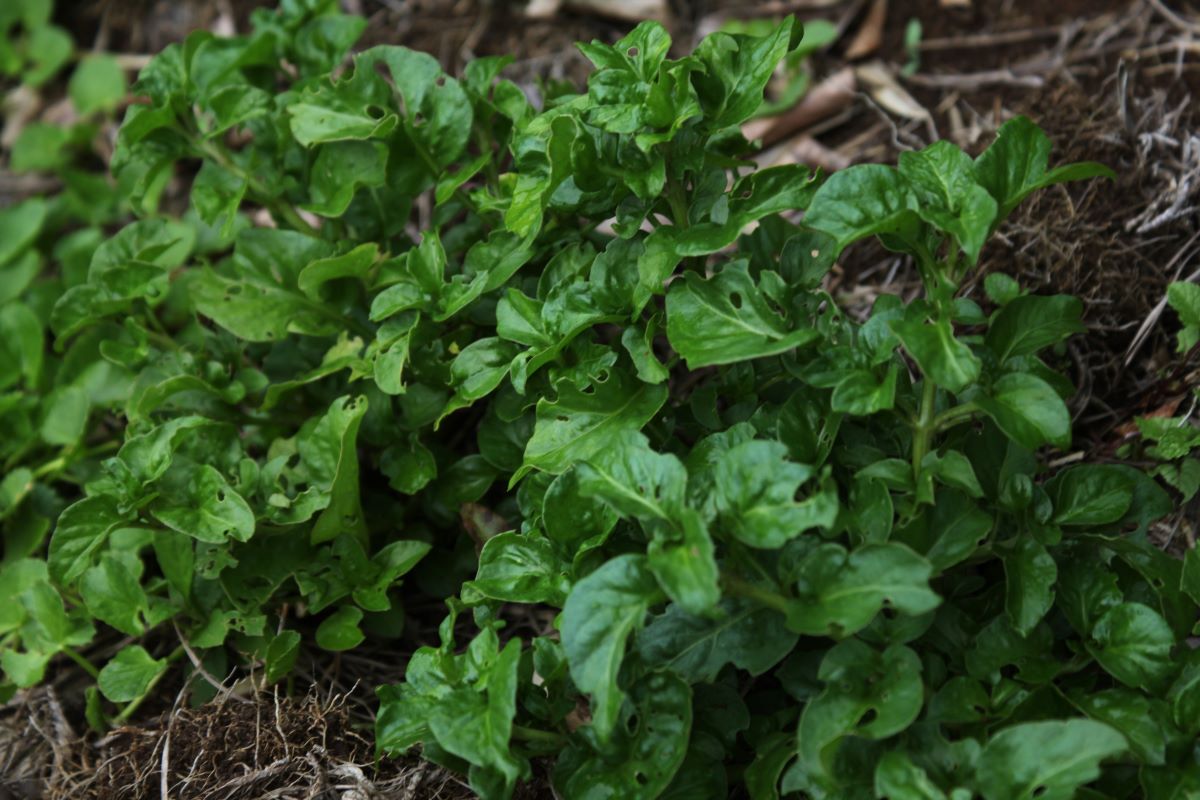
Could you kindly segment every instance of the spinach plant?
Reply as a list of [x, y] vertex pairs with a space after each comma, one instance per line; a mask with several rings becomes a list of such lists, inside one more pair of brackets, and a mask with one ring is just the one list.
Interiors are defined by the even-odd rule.
[[[197, 698], [212, 692], [204, 677], [251, 665], [265, 682], [286, 678], [303, 647], [336, 651], [402, 635], [406, 598], [445, 597], [446, 619], [379, 696], [376, 742], [384, 755], [410, 750], [466, 775], [481, 797], [505, 798], [543, 762], [563, 798], [725, 798], [737, 786], [754, 798], [954, 798], [1184, 797], [1200, 789], [1200, 662], [1187, 644], [1200, 594], [1189, 570], [1151, 545], [1145, 532], [1173, 503], [1151, 476], [1120, 462], [1049, 469], [1044, 456], [1071, 444], [1070, 384], [1056, 368], [1062, 341], [1084, 330], [1079, 300], [1025, 294], [1012, 279], [991, 274], [978, 302], [963, 291], [988, 237], [1027, 194], [1054, 183], [1111, 174], [1099, 164], [1048, 167], [1049, 141], [1028, 119], [1012, 119], [976, 160], [945, 141], [901, 157], [898, 167], [859, 165], [825, 178], [797, 165], [755, 170], [739, 126], [758, 111], [774, 67], [800, 45], [801, 27], [790, 20], [757, 35], [716, 33], [678, 60], [662, 27], [646, 22], [617, 43], [580, 45], [596, 68], [584, 90], [548, 82], [535, 102], [502, 75], [507, 58], [479, 59], [456, 80], [427, 55], [382, 45], [346, 58], [365, 23], [325, 0], [286, 0], [236, 40], [197, 33], [160, 54], [140, 75], [112, 165], [119, 188], [139, 218], [97, 247], [86, 269], [55, 279], [41, 308], [67, 376], [102, 370], [72, 441], [35, 440], [55, 467], [29, 467], [8, 507], [22, 515], [54, 473], [64, 503], [45, 552], [7, 549], [0, 582], [0, 660], [11, 687], [37, 684], [62, 654], [97, 673], [89, 710], [94, 725], [129, 718], [171, 668], [184, 671]], [[863, 321], [842, 311], [822, 280], [845, 248], [869, 236], [912, 259], [925, 290], [914, 302], [883, 293]], [[19, 400], [51, 429], [67, 418], [32, 388]], [[108, 628], [124, 634], [119, 649], [89, 647]], [[190, 208], [180, 214], [178, 188], [190, 180]]]

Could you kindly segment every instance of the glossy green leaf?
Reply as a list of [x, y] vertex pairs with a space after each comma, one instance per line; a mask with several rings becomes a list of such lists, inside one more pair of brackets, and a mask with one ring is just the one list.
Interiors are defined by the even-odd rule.
[[990, 739], [981, 751], [976, 767], [976, 787], [986, 800], [1069, 800], [1077, 795], [1075, 790], [1099, 777], [1101, 761], [1126, 749], [1125, 737], [1107, 725], [1084, 718], [1060, 721], [1029, 722], [1005, 728]]
[[830, 543], [817, 546], [797, 566], [796, 590], [798, 597], [787, 604], [787, 624], [790, 630], [807, 635], [848, 636], [865, 627], [885, 607], [909, 615], [923, 614], [937, 607], [942, 600], [927, 586], [932, 570], [929, 562], [903, 545], [890, 543], [865, 545], [851, 552], [838, 545]]
[[591, 746], [591, 741], [576, 739], [560, 757], [555, 769], [554, 782], [563, 796], [588, 800], [617, 797], [633, 800], [650, 800], [660, 796], [683, 763], [692, 726], [691, 692], [686, 682], [668, 673], [652, 673], [633, 687], [625, 723], [616, 727], [612, 741], [607, 743], [599, 736], [599, 747]]
[[653, 619], [637, 637], [637, 651], [651, 666], [668, 668], [690, 682], [711, 682], [726, 664], [732, 663], [754, 675], [760, 675], [781, 661], [795, 645], [798, 635], [787, 630], [779, 613], [743, 600], [725, 600], [714, 618], [690, 614], [678, 605], [673, 605], [663, 614]]
[[1158, 612], [1140, 603], [1124, 602], [1111, 608], [1100, 617], [1092, 629], [1087, 648], [1100, 665], [1116, 679], [1133, 688], [1143, 688], [1153, 691], [1167, 680], [1174, 670], [1171, 652], [1175, 644], [1175, 637], [1169, 626]]
[[991, 322], [985, 341], [1000, 361], [1033, 354], [1086, 329], [1081, 321], [1083, 306], [1079, 299], [1066, 295], [1043, 296], [1028, 295], [1014, 298], [1006, 304]]
[[564, 607], [561, 620], [562, 642], [568, 658], [572, 678], [579, 689], [590, 694], [592, 720], [598, 737], [603, 741], [611, 737], [625, 694], [617, 683], [629, 636], [642, 626], [649, 606], [659, 598], [659, 590], [643, 556], [625, 555], [612, 559], [597, 570], [576, 583]]
[[1057, 578], [1057, 565], [1044, 546], [1032, 536], [1026, 535], [1018, 539], [1011, 552], [1003, 556], [1006, 581], [1006, 610], [1014, 628], [1022, 635], [1028, 635], [1052, 607], [1054, 600], [1054, 585]]
[[1026, 117], [1020, 116], [1005, 123], [998, 131], [996, 140], [975, 161], [976, 178], [988, 191], [997, 202], [999, 209], [998, 219], [1003, 219], [1027, 196], [1038, 189], [1057, 183], [1101, 176], [1115, 179], [1115, 174], [1108, 167], [1092, 162], [1072, 164], [1047, 171], [1051, 142], [1044, 132]]
[[959, 393], [975, 382], [980, 373], [981, 363], [968, 347], [955, 337], [953, 329], [945, 319], [931, 325], [919, 320], [895, 320], [890, 326], [905, 348], [921, 368], [922, 372], [940, 386], [952, 392]]
[[667, 333], [672, 345], [693, 369], [711, 364], [723, 364], [787, 352], [810, 342], [817, 337], [816, 331], [806, 327], [792, 329], [768, 303], [750, 277], [744, 264], [733, 263], [712, 278], [704, 280], [692, 273], [685, 274], [683, 281], [674, 283], [667, 297]]
[[[758, 548], [777, 548], [808, 530], [817, 527], [830, 528], [837, 514], [838, 502], [826, 476], [820, 475], [811, 467], [786, 460], [787, 448], [780, 442], [750, 441], [736, 445], [721, 456], [714, 468], [715, 492], [714, 503], [722, 524], [731, 534], [746, 544]], [[798, 501], [797, 496], [800, 487], [815, 478], [817, 485]]]
[[639, 383], [614, 370], [606, 379], [593, 381], [585, 391], [566, 383], [559, 383], [557, 397], [553, 402], [542, 398], [537, 405], [537, 420], [533, 434], [526, 446], [524, 462], [516, 477], [533, 468], [556, 474], [560, 473], [574, 462], [587, 460], [605, 448], [626, 431], [641, 429], [663, 405], [667, 397], [666, 387]]
[[119, 703], [133, 701], [145, 694], [168, 668], [168, 663], [163, 659], [155, 659], [143, 647], [136, 645], [128, 645], [121, 649], [112, 660], [100, 670], [98, 685], [101, 692], [108, 700]]
[[1070, 415], [1060, 396], [1043, 379], [1027, 373], [1013, 373], [996, 380], [990, 391], [974, 399], [976, 404], [986, 412], [1006, 434], [1022, 445], [1032, 449], [1048, 443], [1061, 448], [1068, 446], [1070, 439]]

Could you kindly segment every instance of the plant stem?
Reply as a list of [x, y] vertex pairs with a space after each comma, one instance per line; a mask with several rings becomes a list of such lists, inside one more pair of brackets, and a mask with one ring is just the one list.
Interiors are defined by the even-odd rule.
[[99, 670], [85, 657], [70, 647], [64, 646], [61, 651], [74, 661], [90, 675], [93, 680], [99, 679]]
[[667, 199], [671, 209], [673, 223], [681, 229], [689, 228], [688, 212], [685, 191], [681, 183], [672, 178], [667, 181]]
[[315, 238], [320, 238], [320, 231], [308, 223], [293, 205], [275, 196], [252, 175], [240, 166], [223, 150], [200, 138], [193, 136], [191, 140], [192, 145], [202, 154], [210, 158], [220, 166], [236, 175], [245, 181], [253, 200], [268, 209], [272, 215], [285, 222], [295, 230]]
[[964, 403], [945, 411], [935, 417], [933, 421], [933, 426], [934, 432], [944, 430], [970, 418], [982, 410], [973, 403]]
[[934, 409], [936, 398], [936, 386], [927, 374], [923, 379], [921, 403], [919, 411], [919, 416], [913, 430], [913, 438], [912, 461], [914, 477], [919, 476], [922, 462], [929, 449], [931, 439], [935, 428], [934, 421]]
[[564, 737], [560, 733], [514, 724], [512, 727], [512, 733], [514, 737], [530, 742], [558, 746], [562, 744]]
[[762, 587], [731, 574], [722, 574], [721, 579], [722, 585], [728, 593], [745, 597], [782, 613], [787, 613], [789, 602], [787, 598], [777, 592]]

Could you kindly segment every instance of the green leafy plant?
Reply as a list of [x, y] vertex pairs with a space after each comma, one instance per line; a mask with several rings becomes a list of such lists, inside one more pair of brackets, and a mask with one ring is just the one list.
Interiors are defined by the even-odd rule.
[[[1152, 415], [1136, 419], [1138, 431], [1147, 444], [1146, 455], [1163, 463], [1152, 472], [1177, 490], [1184, 502], [1190, 502], [1200, 491], [1200, 460], [1193, 455], [1194, 450], [1200, 449], [1200, 430], [1191, 421], [1196, 402], [1200, 397], [1196, 389], [1191, 389], [1191, 406], [1184, 416]], [[1183, 326], [1177, 337], [1177, 350], [1181, 357], [1181, 364], [1164, 378], [1166, 390], [1179, 393], [1181, 381], [1187, 371], [1191, 356], [1200, 341], [1200, 285], [1179, 281], [1168, 286], [1167, 303], [1176, 311]], [[1186, 399], [1189, 392], [1183, 391], [1180, 400]]]
[[[10, 688], [38, 683], [62, 654], [98, 675], [88, 711], [95, 726], [130, 717], [170, 669], [184, 671], [198, 700], [211, 693], [202, 676], [253, 664], [264, 681], [285, 679], [303, 647], [340, 651], [401, 634], [408, 594], [447, 598], [438, 640], [413, 652], [401, 683], [380, 687], [376, 742], [385, 755], [409, 750], [465, 774], [481, 797], [506, 798], [543, 758], [563, 798], [725, 797], [738, 784], [752, 797], [1027, 798], [1186, 796], [1197, 789], [1200, 663], [1185, 643], [1196, 622], [1196, 591], [1184, 566], [1149, 543], [1145, 529], [1173, 506], [1154, 479], [1123, 463], [1048, 469], [1040, 455], [1070, 445], [1069, 383], [1055, 368], [1055, 347], [1083, 329], [1079, 300], [1026, 294], [1008, 277], [988, 275], [986, 305], [962, 291], [990, 234], [1027, 194], [1054, 183], [1111, 174], [1096, 163], [1048, 168], [1049, 141], [1028, 119], [1014, 119], [976, 160], [944, 141], [902, 156], [898, 167], [860, 165], [824, 178], [796, 165], [755, 171], [739, 125], [757, 112], [775, 65], [798, 47], [802, 31], [791, 19], [759, 35], [716, 33], [678, 60], [662, 27], [643, 23], [618, 43], [580, 45], [596, 68], [584, 92], [549, 86], [537, 106], [501, 74], [507, 59], [480, 59], [453, 79], [431, 57], [398, 47], [373, 47], [343, 63], [365, 23], [324, 0], [288, 0], [236, 40], [198, 33], [158, 55], [139, 77], [112, 164], [119, 187], [140, 218], [100, 244], [84, 268], [50, 278], [19, 330], [36, 362], [48, 324], [59, 377], [94, 376], [73, 391], [16, 374], [0, 404], [0, 424], [25, 433], [11, 463], [0, 491], [9, 520], [35, 512], [54, 522], [46, 556], [7, 526], [0, 589], [0, 659]], [[870, 236], [912, 258], [926, 291], [912, 303], [882, 294], [863, 322], [845, 315], [821, 281], [844, 248]], [[117, 651], [88, 646], [109, 628], [122, 634]], [[181, 215], [172, 187], [190, 179], [190, 210]]]

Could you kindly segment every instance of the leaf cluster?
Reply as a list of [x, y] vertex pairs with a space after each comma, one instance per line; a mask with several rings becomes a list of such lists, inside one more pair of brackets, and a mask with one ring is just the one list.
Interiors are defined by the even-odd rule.
[[[125, 718], [186, 652], [211, 675], [254, 664], [268, 682], [287, 677], [302, 646], [339, 651], [402, 635], [406, 596], [446, 598], [437, 644], [421, 642], [398, 684], [380, 687], [376, 744], [387, 755], [420, 745], [424, 757], [464, 773], [481, 797], [508, 798], [538, 758], [551, 758], [556, 789], [567, 798], [725, 797], [739, 785], [753, 798], [953, 798], [1185, 797], [1199, 789], [1200, 662], [1188, 645], [1200, 596], [1193, 570], [1154, 547], [1145, 532], [1175, 504], [1156, 480], [1127, 463], [1047, 465], [1071, 440], [1070, 381], [1057, 369], [1064, 340], [1085, 330], [1078, 299], [1028, 294], [1003, 274], [970, 281], [985, 242], [1026, 195], [1055, 183], [1111, 174], [1095, 163], [1049, 168], [1049, 139], [1027, 118], [1012, 119], [977, 159], [944, 142], [902, 156], [897, 167], [858, 165], [826, 178], [796, 164], [757, 170], [739, 126], [758, 111], [775, 66], [803, 45], [794, 20], [748, 33], [717, 32], [676, 60], [664, 29], [646, 22], [617, 43], [579, 45], [595, 67], [585, 89], [547, 82], [535, 102], [503, 75], [506, 58], [480, 59], [452, 78], [429, 56], [389, 45], [349, 54], [365, 23], [326, 0], [287, 0], [238, 39], [196, 33], [158, 55], [139, 77], [112, 164], [120, 192], [140, 218], [97, 244], [84, 265], [51, 280], [16, 331], [32, 337], [18, 364], [38, 361], [50, 341], [68, 387], [38, 382], [23, 365], [1, 373], [0, 423], [29, 431], [0, 488], [0, 515], [42, 514], [53, 527], [45, 557], [7, 530], [0, 588], [0, 660], [11, 687], [36, 684], [59, 653], [78, 659], [104, 625], [128, 643], [99, 669], [91, 716]], [[926, 291], [912, 302], [881, 294], [864, 320], [845, 314], [822, 281], [845, 247], [870, 236], [913, 261]], [[17, 466], [49, 446], [62, 448], [52, 468]], [[189, 210], [172, 214], [172, 188], [190, 179]], [[76, 488], [42, 505], [48, 474]], [[204, 673], [181, 665], [201, 698]]]

